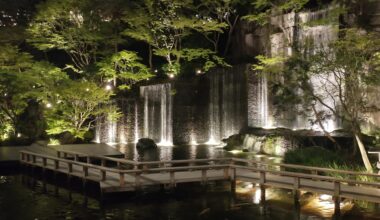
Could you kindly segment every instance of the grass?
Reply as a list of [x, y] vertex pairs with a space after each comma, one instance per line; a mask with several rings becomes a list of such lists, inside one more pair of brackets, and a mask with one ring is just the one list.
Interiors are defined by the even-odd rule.
[[[361, 164], [350, 158], [343, 153], [335, 151], [331, 151], [321, 147], [308, 147], [306, 148], [301, 148], [293, 150], [288, 151], [284, 156], [284, 163], [302, 165], [307, 166], [311, 166], [341, 170], [360, 172], [366, 172], [365, 166]], [[346, 179], [350, 179], [358, 181], [371, 182], [377, 182], [380, 180], [378, 178], [361, 175], [359, 176], [353, 176], [351, 175], [332, 172], [326, 172], [325, 175], [337, 178]]]

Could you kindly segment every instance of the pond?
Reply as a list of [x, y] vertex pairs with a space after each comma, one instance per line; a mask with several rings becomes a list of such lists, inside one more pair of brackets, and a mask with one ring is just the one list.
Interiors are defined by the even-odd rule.
[[[235, 194], [231, 193], [229, 183], [223, 182], [209, 182], [206, 187], [199, 184], [180, 184], [174, 189], [162, 189], [152, 188], [139, 193], [127, 193], [108, 196], [104, 201], [100, 201], [96, 192], [97, 188], [92, 185], [83, 190], [81, 185], [68, 187], [64, 178], [59, 178], [56, 185], [51, 179], [43, 180], [26, 172], [0, 176], [0, 219], [20, 219], [24, 220], [31, 219], [268, 219], [272, 220], [281, 219], [328, 219], [333, 216], [334, 208], [331, 196], [314, 194], [306, 192], [301, 192], [299, 205], [294, 205], [292, 191], [273, 188], [267, 188], [264, 193], [259, 186], [245, 182], [238, 182]], [[201, 146], [180, 146], [168, 148], [160, 148], [156, 150], [138, 154], [132, 145], [114, 146], [127, 154], [128, 158], [138, 160], [205, 158], [235, 156], [239, 157], [279, 162], [281, 158], [268, 157], [251, 153], [232, 152], [226, 152], [217, 147]], [[341, 207], [343, 219], [380, 219], [380, 208], [377, 204], [360, 201], [343, 200]], [[265, 192], [265, 201], [260, 200]]]

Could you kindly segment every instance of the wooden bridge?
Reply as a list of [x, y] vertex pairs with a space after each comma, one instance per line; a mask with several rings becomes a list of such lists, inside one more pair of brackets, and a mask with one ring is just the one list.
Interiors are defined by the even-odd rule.
[[[229, 158], [161, 161], [138, 162], [125, 159], [101, 156], [93, 156], [81, 153], [59, 150], [56, 156], [46, 155], [25, 151], [20, 151], [20, 160], [22, 164], [40, 168], [80, 178], [84, 181], [88, 180], [98, 182], [102, 193], [132, 191], [151, 186], [160, 185], [174, 186], [179, 183], [192, 182], [199, 182], [204, 184], [208, 181], [218, 180], [231, 182], [231, 189], [235, 191], [236, 181], [245, 181], [259, 184], [264, 190], [267, 186], [293, 190], [297, 198], [300, 190], [333, 195], [337, 206], [341, 197], [380, 203], [380, 175], [315, 167], [274, 163], [267, 163], [243, 159]], [[375, 181], [357, 181], [361, 178]], [[340, 178], [332, 176], [340, 176]]]

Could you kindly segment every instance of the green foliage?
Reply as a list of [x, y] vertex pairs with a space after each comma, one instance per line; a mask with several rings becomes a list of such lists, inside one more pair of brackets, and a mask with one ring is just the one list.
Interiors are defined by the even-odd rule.
[[45, 51], [54, 49], [58, 49], [66, 52], [70, 57], [76, 69], [83, 70], [87, 68], [96, 59], [96, 55], [99, 53], [98, 49], [102, 46], [109, 47], [109, 43], [115, 43], [115, 39], [109, 37], [113, 35], [113, 29], [108, 27], [108, 14], [104, 14], [94, 6], [94, 2], [89, 0], [48, 0], [39, 4], [37, 8], [37, 13], [27, 30], [30, 36], [28, 41], [33, 45], [39, 49]]
[[50, 90], [61, 80], [67, 76], [59, 69], [46, 62], [37, 62], [33, 60], [31, 55], [21, 51], [16, 47], [9, 45], [0, 46], [0, 93], [2, 97], [0, 100], [1, 121], [6, 124], [11, 124], [12, 126], [13, 135], [17, 135], [22, 125], [20, 123], [20, 117], [33, 99], [38, 101], [45, 99]]
[[[289, 164], [293, 164], [318, 167], [334, 169], [339, 170], [354, 171], [359, 172], [366, 173], [366, 168], [357, 164], [353, 163], [352, 159], [347, 159], [344, 153], [331, 151], [321, 147], [309, 147], [305, 148], [301, 148], [293, 150], [287, 151], [285, 154], [283, 162]], [[352, 175], [345, 174], [333, 172], [325, 172], [324, 174], [332, 177], [346, 179], [352, 179]], [[361, 175], [357, 175], [354, 180], [359, 181], [368, 181], [377, 182], [376, 178], [372, 178], [367, 176]]]
[[224, 59], [220, 57], [213, 51], [209, 49], [205, 49], [199, 48], [195, 49], [185, 48], [187, 49], [183, 49], [183, 52], [182, 57], [187, 61], [201, 61], [203, 64], [203, 70], [207, 72], [209, 70], [217, 66], [230, 67], [230, 65], [224, 61]]
[[66, 132], [70, 132], [74, 137], [83, 138], [86, 132], [92, 127], [93, 123], [97, 117], [105, 115], [109, 112], [109, 108], [105, 105], [112, 95], [111, 91], [107, 91], [103, 88], [98, 86], [94, 83], [86, 81], [82, 81], [66, 80], [54, 89], [55, 95], [51, 97], [46, 106], [48, 127], [47, 134], [60, 134]]
[[279, 56], [271, 57], [267, 57], [262, 55], [258, 55], [256, 58], [258, 61], [258, 63], [253, 65], [252, 68], [253, 70], [260, 71], [267, 73], [279, 73], [283, 68], [284, 61], [287, 59], [284, 57]]
[[304, 8], [304, 6], [311, 0], [285, 0], [287, 1], [279, 0], [281, 1], [275, 0], [257, 0], [252, 2], [252, 4], [254, 7], [254, 12], [250, 14], [243, 17], [245, 19], [250, 21], [254, 21], [262, 25], [264, 25], [268, 23], [271, 16], [275, 13], [280, 14], [282, 13], [297, 12]]
[[140, 62], [141, 58], [138, 57], [136, 52], [133, 52], [124, 50], [119, 52], [104, 60], [98, 63], [99, 70], [99, 74], [106, 79], [118, 79], [122, 81], [122, 85], [118, 85], [120, 89], [129, 89], [132, 84], [140, 81], [148, 79], [153, 76], [150, 71], [150, 69]]
[[339, 154], [321, 147], [309, 147], [305, 148], [300, 148], [293, 150], [287, 151], [285, 154], [284, 159], [284, 163], [292, 164], [296, 164], [308, 166], [328, 167], [332, 164], [336, 164], [341, 165], [345, 162], [344, 161], [341, 155]]

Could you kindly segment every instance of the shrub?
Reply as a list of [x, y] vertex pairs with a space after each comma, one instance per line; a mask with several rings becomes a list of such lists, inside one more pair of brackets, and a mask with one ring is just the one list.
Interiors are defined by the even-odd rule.
[[333, 152], [321, 147], [309, 147], [305, 148], [300, 148], [292, 150], [290, 150], [284, 154], [284, 163], [295, 164], [303, 165], [308, 166], [329, 167], [332, 164], [342, 165], [344, 164], [344, 160], [340, 154]]

